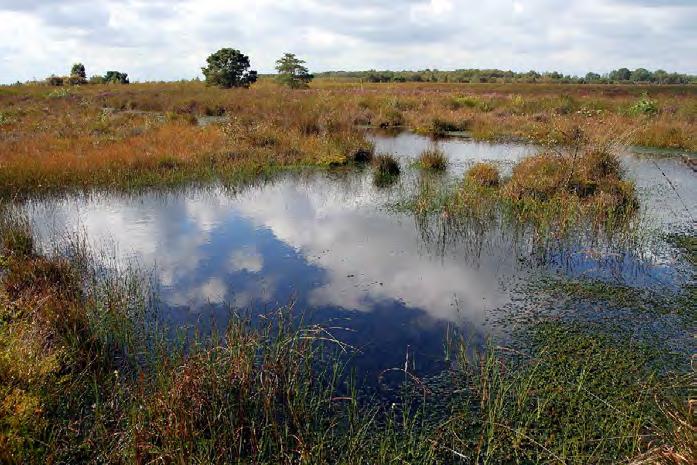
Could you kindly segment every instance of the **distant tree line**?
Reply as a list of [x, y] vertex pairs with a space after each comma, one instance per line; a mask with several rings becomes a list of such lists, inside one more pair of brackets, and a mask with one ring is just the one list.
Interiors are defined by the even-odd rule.
[[684, 84], [697, 83], [697, 76], [688, 74], [670, 73], [663, 70], [650, 71], [641, 67], [633, 71], [626, 68], [621, 68], [602, 75], [591, 71], [582, 77], [560, 73], [555, 71], [540, 73], [535, 71], [515, 72], [510, 70], [488, 69], [461, 69], [450, 71], [433, 70], [429, 69], [417, 71], [333, 71], [317, 73], [316, 77], [326, 77], [359, 79], [369, 82], [446, 82], [463, 83], [508, 82], [525, 82], [529, 83], [542, 82], [569, 83], [641, 83], [668, 84]]
[[112, 83], [115, 84], [129, 84], [128, 74], [117, 71], [107, 71], [104, 76], [94, 75], [88, 79], [85, 67], [82, 63], [75, 63], [72, 67], [69, 76], [60, 76], [52, 75], [46, 78], [46, 83], [53, 86], [75, 85], [96, 84]]
[[[294, 89], [305, 88], [314, 77], [355, 79], [367, 82], [442, 82], [465, 83], [546, 83], [572, 83], [576, 84], [591, 83], [603, 84], [614, 83], [689, 84], [697, 84], [697, 76], [659, 70], [652, 71], [642, 68], [631, 70], [627, 68], [620, 68], [605, 74], [589, 72], [584, 76], [569, 75], [554, 71], [541, 73], [533, 70], [525, 72], [515, 72], [510, 70], [488, 69], [460, 69], [449, 71], [430, 69], [415, 71], [380, 71], [376, 70], [358, 71], [329, 71], [316, 74], [310, 74], [303, 61], [291, 53], [285, 53], [276, 63], [276, 80], [281, 84]], [[207, 84], [224, 88], [239, 87], [248, 87], [256, 81], [259, 75], [255, 70], [250, 70], [250, 58], [238, 50], [230, 48], [223, 48], [207, 57], [207, 66], [201, 68]], [[46, 79], [46, 83], [56, 86], [111, 83], [120, 84], [129, 84], [128, 74], [117, 71], [109, 71], [103, 76], [95, 75], [88, 79], [84, 65], [76, 62], [72, 67], [69, 76], [51, 76]]]

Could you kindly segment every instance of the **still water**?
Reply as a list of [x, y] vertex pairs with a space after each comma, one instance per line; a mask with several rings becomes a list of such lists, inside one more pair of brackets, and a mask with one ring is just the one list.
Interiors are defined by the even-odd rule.
[[[498, 321], [503, 310], [525, 299], [524, 284], [540, 274], [591, 276], [637, 286], [652, 286], [663, 289], [677, 288], [688, 279], [678, 266], [675, 255], [645, 247], [631, 251], [577, 238], [541, 248], [530, 234], [494, 228], [473, 227], [452, 234], [435, 219], [426, 224], [411, 215], [388, 208], [411, 190], [419, 175], [408, 167], [410, 159], [435, 142], [406, 132], [395, 136], [373, 136], [378, 152], [390, 152], [401, 158], [405, 173], [398, 184], [385, 190], [374, 186], [368, 169], [336, 173], [319, 172], [290, 174], [237, 191], [218, 186], [132, 195], [102, 194], [63, 197], [26, 203], [26, 209], [45, 248], [67, 235], [82, 234], [96, 250], [103, 250], [118, 263], [134, 263], [152, 272], [162, 306], [161, 317], [174, 326], [192, 325], [206, 330], [214, 323], [223, 326], [231, 308], [257, 315], [290, 303], [307, 319], [332, 327], [335, 336], [359, 349], [356, 364], [368, 374], [403, 365], [407, 353], [416, 372], [428, 373], [438, 369], [443, 353], [443, 335], [452, 327], [466, 333], [471, 341], [479, 343], [501, 331]], [[637, 181], [643, 213], [651, 227], [661, 231], [687, 231], [696, 227], [691, 215], [697, 212], [697, 175], [677, 158], [628, 153], [622, 156], [629, 177]], [[525, 145], [476, 143], [459, 138], [437, 142], [452, 161], [447, 176], [458, 177], [475, 161], [487, 160], [499, 164], [504, 172], [518, 159], [535, 152], [535, 147]]]

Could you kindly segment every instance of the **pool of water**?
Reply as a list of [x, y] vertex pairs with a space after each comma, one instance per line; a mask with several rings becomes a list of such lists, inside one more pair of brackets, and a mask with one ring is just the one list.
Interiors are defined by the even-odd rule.
[[[503, 330], [496, 324], [501, 310], [525, 298], [524, 284], [541, 273], [605, 278], [637, 286], [676, 288], [687, 279], [676, 265], [675, 256], [647, 248], [629, 250], [578, 238], [541, 247], [529, 233], [474, 225], [452, 232], [435, 218], [426, 224], [410, 215], [386, 207], [409, 191], [417, 174], [407, 167], [400, 183], [385, 190], [374, 186], [369, 170], [288, 174], [235, 192], [222, 186], [133, 194], [95, 194], [31, 201], [24, 204], [42, 244], [47, 248], [66, 235], [82, 234], [95, 249], [107, 251], [117, 262], [134, 263], [152, 271], [162, 301], [161, 317], [174, 326], [196, 326], [205, 330], [213, 324], [224, 325], [231, 308], [257, 315], [291, 303], [307, 320], [331, 327], [335, 336], [359, 349], [355, 364], [372, 377], [384, 369], [403, 365], [407, 354], [416, 372], [428, 373], [440, 369], [443, 352], [443, 336], [451, 327], [465, 333], [476, 344]], [[644, 214], [659, 231], [694, 231], [697, 206], [697, 175], [677, 159], [630, 153], [622, 155], [629, 177], [637, 181]], [[423, 149], [437, 142], [451, 160], [448, 176], [458, 177], [471, 164], [485, 159], [506, 167], [536, 150], [529, 145], [479, 143], [455, 138], [436, 142], [406, 132], [396, 136], [373, 135], [377, 151], [395, 153], [405, 166]]]

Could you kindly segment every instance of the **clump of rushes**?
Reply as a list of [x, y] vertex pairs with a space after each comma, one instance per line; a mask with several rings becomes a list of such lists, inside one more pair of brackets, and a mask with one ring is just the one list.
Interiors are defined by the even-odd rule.
[[379, 187], [385, 187], [394, 183], [400, 174], [400, 167], [398, 162], [391, 154], [379, 154], [372, 160], [373, 170], [373, 180], [375, 185]]
[[448, 163], [448, 159], [444, 152], [439, 147], [432, 147], [421, 152], [417, 160], [417, 164], [421, 169], [435, 171], [442, 171], [446, 170]]
[[400, 173], [400, 167], [398, 162], [395, 157], [389, 154], [378, 154], [373, 160], [374, 173], [383, 176], [398, 176]]
[[595, 207], [599, 212], [624, 214], [632, 212], [638, 207], [638, 203], [633, 183], [624, 179], [618, 157], [607, 150], [591, 148], [583, 151], [575, 156], [567, 153], [543, 153], [524, 159], [514, 167], [512, 177], [505, 187], [504, 195], [515, 202], [548, 202], [565, 198], [580, 201], [584, 206]]
[[349, 161], [358, 164], [370, 163], [373, 159], [374, 153], [374, 144], [371, 143], [362, 145], [355, 149], [348, 157]]
[[498, 169], [493, 163], [481, 162], [473, 165], [467, 172], [466, 179], [470, 182], [483, 187], [498, 187], [500, 183], [500, 177]]
[[425, 129], [420, 131], [435, 137], [444, 136], [449, 133], [466, 131], [469, 125], [467, 121], [456, 121], [446, 120], [440, 117], [435, 117]]

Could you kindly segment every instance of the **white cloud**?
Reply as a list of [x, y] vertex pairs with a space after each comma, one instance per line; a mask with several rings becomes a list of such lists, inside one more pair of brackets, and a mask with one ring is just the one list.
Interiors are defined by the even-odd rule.
[[246, 271], [252, 273], [259, 273], [263, 268], [263, 257], [255, 247], [245, 247], [233, 251], [230, 260], [230, 271]]
[[697, 28], [697, 2], [690, 0], [655, 1], [651, 0], [514, 0], [434, 0], [378, 1], [358, 0], [243, 0], [232, 2], [217, 0], [179, 0], [174, 2], [131, 0], [70, 0], [52, 2], [1, 0], [0, 11], [0, 82], [10, 82], [66, 72], [74, 61], [84, 61], [90, 73], [102, 73], [109, 69], [121, 69], [137, 80], [190, 78], [198, 75], [207, 55], [224, 45], [238, 48], [250, 55], [253, 66], [262, 72], [272, 71], [275, 60], [285, 51], [293, 51], [306, 59], [312, 70], [388, 68], [396, 69], [486, 67], [551, 70], [585, 74], [587, 70], [606, 71], [620, 66], [658, 68], [697, 73]]

